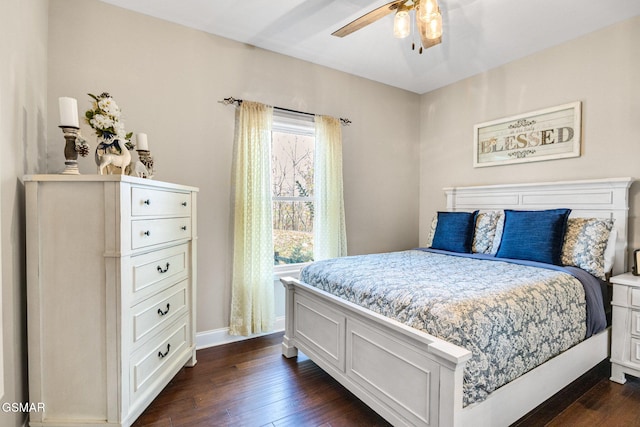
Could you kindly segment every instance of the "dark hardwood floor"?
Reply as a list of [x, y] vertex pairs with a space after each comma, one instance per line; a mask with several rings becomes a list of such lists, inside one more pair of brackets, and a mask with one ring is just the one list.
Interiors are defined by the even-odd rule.
[[[139, 418], [133, 427], [222, 426], [320, 426], [324, 427], [355, 426], [389, 426], [386, 422], [303, 355], [288, 360], [280, 355], [282, 333], [197, 351], [198, 364], [193, 368], [183, 368]], [[604, 361], [513, 425], [520, 427], [537, 426], [640, 426], [640, 380], [630, 377], [624, 386], [609, 381], [610, 367], [608, 362]]]

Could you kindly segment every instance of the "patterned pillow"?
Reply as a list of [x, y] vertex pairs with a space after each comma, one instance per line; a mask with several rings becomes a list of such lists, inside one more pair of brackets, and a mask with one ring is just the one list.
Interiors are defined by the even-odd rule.
[[[480, 211], [477, 216], [473, 243], [471, 252], [495, 255], [498, 249], [504, 221], [504, 215], [503, 211]], [[499, 230], [499, 236], [497, 234]]]
[[496, 255], [500, 246], [502, 238], [504, 228], [505, 218], [504, 211], [500, 211], [500, 215], [497, 222], [493, 244], [491, 252], [491, 255]]
[[431, 247], [433, 239], [437, 225], [437, 213], [433, 218], [431, 222], [430, 228], [425, 246], [426, 247]]
[[612, 228], [613, 228], [614, 219], [586, 218], [569, 218], [565, 235], [562, 252], [562, 264], [569, 265], [578, 267], [601, 279], [605, 280], [605, 273], [604, 266], [605, 262], [604, 255]]

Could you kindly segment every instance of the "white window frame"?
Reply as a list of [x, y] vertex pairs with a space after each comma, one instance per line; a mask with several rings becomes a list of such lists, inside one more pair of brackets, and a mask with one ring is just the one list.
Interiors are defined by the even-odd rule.
[[[315, 123], [313, 115], [298, 113], [275, 109], [273, 116], [272, 132], [278, 132], [295, 134], [315, 137]], [[274, 265], [274, 275], [276, 280], [282, 277], [288, 276], [299, 277], [300, 270], [312, 262], [301, 263]], [[315, 197], [272, 197], [274, 201], [302, 201], [300, 202], [310, 201], [315, 203]]]

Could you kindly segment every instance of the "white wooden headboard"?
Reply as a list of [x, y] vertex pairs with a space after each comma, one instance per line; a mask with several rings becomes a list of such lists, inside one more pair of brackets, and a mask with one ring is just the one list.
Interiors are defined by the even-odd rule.
[[571, 217], [585, 217], [614, 218], [617, 235], [613, 273], [617, 274], [627, 271], [627, 235], [629, 202], [628, 201], [628, 190], [634, 179], [629, 177], [619, 178], [557, 182], [461, 187], [444, 188], [447, 198], [447, 211], [462, 211], [504, 209], [537, 210], [557, 208], [571, 208]]

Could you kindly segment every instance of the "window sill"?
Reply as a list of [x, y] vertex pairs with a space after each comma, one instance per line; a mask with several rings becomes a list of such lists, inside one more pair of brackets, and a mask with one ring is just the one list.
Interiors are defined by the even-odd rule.
[[305, 267], [312, 263], [308, 262], [309, 263], [290, 264], [274, 266], [274, 280], [279, 280], [283, 277], [290, 277], [299, 278], [300, 271]]

